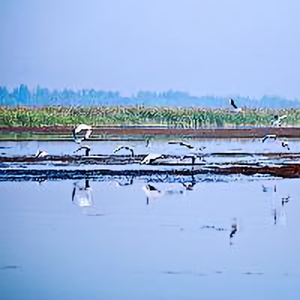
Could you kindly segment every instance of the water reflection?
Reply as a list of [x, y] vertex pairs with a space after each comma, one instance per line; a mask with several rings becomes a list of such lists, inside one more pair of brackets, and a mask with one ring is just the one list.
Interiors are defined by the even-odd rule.
[[[228, 178], [227, 182], [200, 179], [196, 176], [167, 178], [165, 182], [155, 182], [157, 178], [122, 176], [115, 178], [102, 177], [99, 181], [89, 180], [77, 181], [69, 180], [53, 181], [49, 179], [42, 192], [36, 182], [0, 182], [0, 288], [0, 295], [7, 295], [6, 299], [21, 299], [30, 291], [36, 292], [38, 299], [122, 299], [144, 299], [146, 292], [150, 299], [206, 299], [217, 287], [222, 287], [222, 293], [208, 298], [215, 299], [230, 298], [231, 294], [239, 292], [237, 299], [265, 299], [266, 294], [277, 294], [271, 299], [298, 299], [300, 294], [299, 279], [300, 262], [298, 258], [300, 249], [298, 229], [300, 225], [299, 179], [291, 180], [237, 180]], [[284, 216], [289, 218], [286, 227], [278, 227]], [[271, 214], [270, 195], [274, 195], [274, 209]], [[53, 293], [55, 285], [55, 291], [68, 290], [74, 294]], [[153, 289], [148, 282], [156, 282], [159, 288]], [[98, 216], [105, 211], [105, 217], [91, 218], [85, 216]], [[270, 192], [262, 192], [262, 185], [270, 188]], [[111, 183], [117, 183], [120, 188], [111, 189]], [[256, 295], [253, 286], [261, 288]], [[18, 266], [22, 266], [22, 272], [18, 271]], [[282, 260], [282, 252], [287, 254]], [[41, 276], [47, 270], [47, 276]], [[95, 294], [86, 294], [95, 290]], [[186, 188], [193, 185], [192, 190]], [[190, 293], [186, 298], [187, 289]], [[120, 287], [120, 292], [114, 286]], [[161, 296], [160, 291], [166, 292]]]
[[89, 180], [88, 179], [84, 181], [84, 185], [82, 181], [80, 181], [73, 183], [72, 198], [72, 203], [78, 205], [81, 209], [84, 214], [96, 216], [101, 215], [103, 215], [98, 213], [97, 212], [94, 201], [93, 200], [93, 190], [90, 186]]
[[151, 200], [152, 200], [166, 196], [176, 195], [180, 194], [184, 194], [184, 190], [175, 186], [171, 186], [166, 189], [162, 190], [163, 189], [159, 189], [150, 184], [146, 184], [148, 185], [144, 185], [142, 188], [146, 195], [146, 204], [149, 205], [150, 201]]

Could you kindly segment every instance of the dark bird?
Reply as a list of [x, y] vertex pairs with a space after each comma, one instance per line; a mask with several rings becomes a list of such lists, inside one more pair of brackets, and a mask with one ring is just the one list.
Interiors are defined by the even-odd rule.
[[277, 135], [273, 134], [269, 134], [271, 135], [265, 135], [262, 140], [262, 144], [263, 143], [268, 139], [272, 139], [276, 140], [277, 139]]
[[134, 151], [132, 147], [128, 146], [120, 146], [114, 150], [113, 153], [115, 153], [123, 149], [128, 150], [131, 152], [131, 156], [133, 157], [134, 155]]
[[284, 141], [283, 140], [281, 144], [283, 148], [287, 148], [287, 150], [290, 150], [288, 142]]
[[234, 112], [239, 113], [243, 110], [242, 109], [237, 107], [233, 99], [232, 100], [230, 97], [229, 102], [234, 109]]
[[84, 146], [80, 146], [76, 151], [73, 152], [75, 153], [81, 150], [85, 149], [86, 151], [85, 152], [85, 156], [89, 156], [89, 155], [91, 148], [89, 146], [85, 145]]
[[168, 144], [178, 144], [178, 145], [186, 147], [190, 149], [194, 149], [195, 148], [191, 145], [185, 142], [179, 141], [169, 141]]

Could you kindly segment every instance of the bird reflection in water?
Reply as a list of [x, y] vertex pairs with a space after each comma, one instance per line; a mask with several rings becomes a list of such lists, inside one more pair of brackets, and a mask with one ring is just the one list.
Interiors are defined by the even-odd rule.
[[194, 175], [192, 175], [191, 181], [187, 182], [182, 182], [182, 185], [187, 189], [185, 190], [192, 191], [197, 182], [196, 181]]
[[118, 187], [128, 186], [133, 184], [133, 182], [134, 176], [129, 176], [131, 177], [126, 177], [127, 181], [123, 182], [119, 181], [115, 179], [114, 180], [114, 181]]
[[84, 214], [91, 216], [98, 216], [103, 215], [98, 213], [94, 210], [96, 209], [94, 204], [92, 192], [93, 192], [93, 190], [90, 186], [88, 178], [85, 182], [84, 186], [79, 182], [75, 182], [73, 187], [72, 196], [72, 202], [73, 204], [77, 204], [82, 210]]
[[238, 230], [237, 223], [237, 221], [235, 217], [232, 221], [231, 230], [229, 235], [230, 241], [230, 245], [234, 244], [232, 243], [232, 239]]
[[152, 185], [151, 184], [147, 184], [142, 187], [146, 195], [146, 204], [149, 205], [150, 201], [151, 200], [159, 198], [164, 196], [180, 194], [184, 194], [184, 191], [175, 187], [171, 187], [167, 189], [163, 190], [158, 189]]

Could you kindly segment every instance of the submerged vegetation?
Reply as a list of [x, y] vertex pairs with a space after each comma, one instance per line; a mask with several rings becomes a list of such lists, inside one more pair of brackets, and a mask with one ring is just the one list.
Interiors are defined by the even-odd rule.
[[231, 127], [250, 126], [269, 126], [274, 114], [284, 115], [283, 114], [289, 115], [283, 125], [292, 126], [296, 126], [300, 124], [300, 109], [283, 109], [278, 111], [266, 109], [246, 109], [241, 113], [235, 114], [223, 109], [206, 109], [198, 107], [187, 108], [173, 107], [156, 107], [134, 106], [72, 106], [68, 107], [58, 106], [50, 106], [37, 108], [21, 106], [15, 107], [10, 107], [0, 106], [0, 127], [13, 126], [38, 127], [45, 126], [73, 126], [82, 123], [95, 126], [112, 125], [118, 126], [119, 125], [127, 126], [134, 125], [157, 126], [163, 126], [175, 128]]

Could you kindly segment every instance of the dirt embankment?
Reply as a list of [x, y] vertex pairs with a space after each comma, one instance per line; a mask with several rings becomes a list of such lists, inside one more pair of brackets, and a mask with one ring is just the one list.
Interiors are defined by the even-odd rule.
[[[166, 128], [155, 128], [123, 127], [112, 128], [110, 127], [104, 128], [95, 127], [93, 131], [92, 135], [97, 135], [106, 139], [119, 137], [122, 136], [132, 136], [136, 137], [151, 136], [182, 136], [198, 138], [247, 138], [262, 137], [267, 134], [275, 134], [280, 137], [293, 138], [300, 138], [300, 128], [296, 127], [285, 127], [275, 128], [269, 127], [238, 129], [219, 128], [215, 129], [188, 129]], [[45, 127], [0, 127], [0, 133], [25, 133], [57, 135], [63, 135], [70, 134], [72, 130], [72, 127], [64, 126], [49, 126]]]

